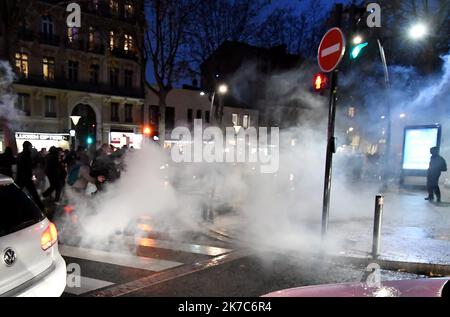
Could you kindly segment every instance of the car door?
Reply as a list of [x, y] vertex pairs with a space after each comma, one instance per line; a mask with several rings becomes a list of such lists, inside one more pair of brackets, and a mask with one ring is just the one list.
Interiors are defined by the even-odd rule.
[[20, 190], [17, 186], [13, 184], [0, 186], [0, 296], [44, 273], [51, 268], [53, 261], [53, 256], [54, 248], [48, 248], [45, 252], [41, 246], [41, 241], [42, 235], [49, 225], [49, 222], [27, 195]]

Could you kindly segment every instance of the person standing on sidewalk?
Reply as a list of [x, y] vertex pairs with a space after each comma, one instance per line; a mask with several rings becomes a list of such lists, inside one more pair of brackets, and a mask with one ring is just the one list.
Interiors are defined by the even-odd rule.
[[26, 188], [29, 193], [39, 208], [44, 212], [45, 210], [44, 205], [41, 200], [38, 194], [33, 181], [33, 171], [32, 150], [32, 144], [28, 141], [23, 142], [23, 151], [18, 155], [17, 164], [17, 170], [16, 183], [20, 189]]
[[441, 173], [447, 171], [447, 167], [446, 162], [439, 154], [439, 147], [434, 147], [429, 150], [432, 155], [430, 161], [429, 168], [427, 172], [427, 183], [428, 197], [424, 200], [434, 201], [434, 195], [436, 195], [436, 200], [438, 203], [441, 202], [441, 194], [439, 186], [439, 180]]

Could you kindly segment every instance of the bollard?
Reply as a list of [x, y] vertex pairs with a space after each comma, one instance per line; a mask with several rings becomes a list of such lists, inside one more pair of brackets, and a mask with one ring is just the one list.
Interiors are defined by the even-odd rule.
[[384, 202], [384, 197], [381, 195], [377, 195], [375, 201], [375, 209], [374, 222], [373, 237], [372, 252], [372, 256], [373, 258], [377, 258], [379, 256], [380, 252], [381, 229], [381, 224]]

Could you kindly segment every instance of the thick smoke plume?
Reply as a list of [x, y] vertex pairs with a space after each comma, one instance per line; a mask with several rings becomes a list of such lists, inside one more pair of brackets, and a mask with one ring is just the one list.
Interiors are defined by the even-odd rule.
[[[212, 202], [217, 210], [226, 209], [226, 204], [231, 207], [245, 225], [241, 238], [256, 240], [262, 243], [289, 249], [304, 250], [315, 250], [320, 247], [320, 223], [322, 207], [323, 183], [326, 142], [326, 129], [328, 117], [327, 98], [309, 92], [311, 73], [306, 68], [294, 71], [275, 75], [268, 79], [267, 102], [282, 103], [297, 101], [304, 107], [295, 125], [282, 131], [280, 138], [280, 170], [274, 175], [259, 174], [244, 164], [225, 164], [215, 165], [206, 163], [176, 164], [172, 162], [168, 153], [153, 145], [147, 145], [143, 150], [129, 154], [126, 160], [127, 170], [117, 183], [108, 185], [107, 190], [86, 203], [84, 197], [75, 201], [89, 241], [98, 241], [132, 229], [137, 236], [141, 234], [129, 221], [144, 216], [153, 223], [155, 231], [177, 232], [195, 228], [201, 219], [202, 209]], [[344, 152], [335, 154], [330, 221], [344, 221], [372, 217], [374, 196], [378, 193], [378, 184], [351, 180], [356, 158]], [[413, 70], [392, 67], [392, 79], [404, 77], [409, 90], [402, 85], [394, 85], [389, 95], [394, 112], [402, 110], [410, 113], [432, 107], [438, 98], [446, 98], [448, 106], [450, 59], [446, 55], [442, 73], [427, 80], [413, 80]], [[386, 93], [383, 86], [374, 84], [367, 92], [366, 104], [374, 109], [382, 103]], [[334, 251], [340, 250], [342, 241], [336, 240], [327, 242], [327, 247]], [[247, 75], [255, 67], [251, 66], [241, 71]], [[379, 119], [380, 113], [374, 111], [373, 123]], [[211, 200], [210, 190], [215, 188], [215, 199]], [[349, 76], [346, 81], [359, 80], [357, 76]], [[337, 126], [343, 125], [342, 118], [338, 117]], [[341, 102], [337, 107], [347, 107]], [[349, 222], [348, 231], [353, 226]], [[240, 81], [237, 75], [235, 82]], [[415, 92], [408, 95], [407, 91]], [[254, 73], [255, 78], [260, 74]]]
[[0, 61], [0, 118], [3, 118], [8, 124], [12, 124], [16, 119], [16, 117], [19, 113], [15, 107], [17, 97], [12, 88], [12, 84], [15, 79], [15, 75], [10, 65], [7, 61]]

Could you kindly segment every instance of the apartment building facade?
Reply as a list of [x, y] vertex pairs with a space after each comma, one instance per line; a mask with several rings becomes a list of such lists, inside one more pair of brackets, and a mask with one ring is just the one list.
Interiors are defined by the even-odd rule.
[[[142, 68], [143, 59], [140, 49], [143, 39], [142, 1], [114, 0], [93, 0], [80, 2], [81, 8], [81, 28], [69, 27], [66, 22], [66, 6], [59, 1], [32, 1], [15, 30], [15, 37], [8, 36], [8, 56], [0, 56], [10, 62], [16, 75], [13, 87], [17, 97], [16, 105], [17, 115], [14, 122], [10, 122], [19, 150], [23, 141], [31, 141], [37, 149], [54, 145], [67, 148], [76, 144], [92, 148], [104, 143], [114, 143], [118, 146], [128, 143], [139, 147], [144, 114], [144, 94]], [[0, 42], [5, 42], [5, 27], [0, 27]], [[79, 121], [76, 125], [70, 116], [80, 116]], [[76, 137], [71, 137], [71, 130], [75, 130]]]

